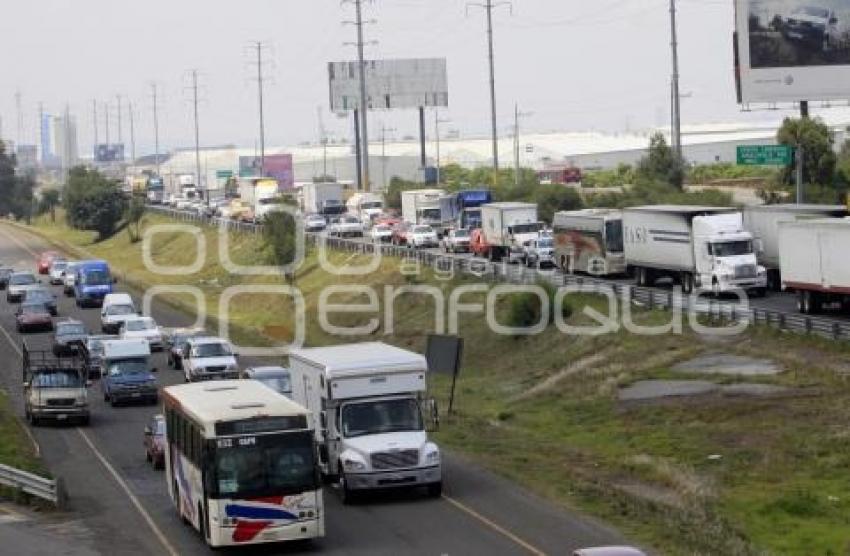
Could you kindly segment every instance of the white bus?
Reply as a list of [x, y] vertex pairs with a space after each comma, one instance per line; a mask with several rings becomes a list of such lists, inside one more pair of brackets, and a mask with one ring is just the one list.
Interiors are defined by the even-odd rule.
[[314, 434], [307, 410], [255, 380], [226, 380], [172, 386], [163, 390], [166, 431], [165, 470], [169, 493], [181, 517], [195, 527], [210, 547], [234, 546], [324, 537], [324, 511]]

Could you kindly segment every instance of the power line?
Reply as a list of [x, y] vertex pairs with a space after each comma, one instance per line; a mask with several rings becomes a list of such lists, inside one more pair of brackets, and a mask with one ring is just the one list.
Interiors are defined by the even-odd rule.
[[257, 71], [256, 78], [258, 89], [259, 132], [260, 155], [260, 172], [261, 176], [265, 177], [265, 132], [264, 109], [264, 86], [265, 82], [264, 75], [264, 60], [263, 56], [266, 45], [261, 41], [256, 41], [251, 44], [252, 50], [255, 50]]
[[[194, 69], [190, 71], [192, 84], [191, 85], [194, 119], [195, 146], [196, 168], [196, 187], [199, 191], [203, 189], [202, 180], [200, 154], [199, 127], [198, 94], [198, 70]], [[208, 193], [205, 195], [207, 207], [209, 207], [209, 197]]]

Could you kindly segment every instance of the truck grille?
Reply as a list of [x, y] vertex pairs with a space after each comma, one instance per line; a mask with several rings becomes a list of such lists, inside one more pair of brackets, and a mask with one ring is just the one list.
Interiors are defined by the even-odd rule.
[[740, 265], [735, 267], [735, 279], [754, 278], [757, 276], [757, 270], [755, 265]]
[[55, 398], [53, 399], [49, 399], [45, 402], [47, 402], [47, 406], [52, 407], [67, 407], [74, 406], [75, 402], [75, 398]]
[[211, 373], [220, 373], [225, 371], [226, 370], [226, 366], [212, 366], [204, 368], [204, 372]]
[[403, 450], [394, 452], [381, 452], [372, 454], [371, 458], [372, 468], [376, 470], [383, 470], [405, 468], [414, 467], [418, 464], [419, 458], [419, 454], [418, 450]]

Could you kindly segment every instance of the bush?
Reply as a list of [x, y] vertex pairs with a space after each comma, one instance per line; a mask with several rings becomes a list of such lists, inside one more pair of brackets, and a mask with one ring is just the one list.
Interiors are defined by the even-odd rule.
[[[537, 325], [541, 320], [541, 301], [538, 295], [530, 292], [525, 292], [512, 295], [510, 299], [507, 315], [508, 325], [517, 328], [525, 328]], [[556, 314], [555, 299], [558, 289], [548, 283], [542, 282], [537, 284], [546, 291], [549, 301], [550, 312], [547, 324], [554, 323]], [[562, 301], [560, 309], [563, 319], [567, 320], [572, 316], [573, 310], [566, 297]]]

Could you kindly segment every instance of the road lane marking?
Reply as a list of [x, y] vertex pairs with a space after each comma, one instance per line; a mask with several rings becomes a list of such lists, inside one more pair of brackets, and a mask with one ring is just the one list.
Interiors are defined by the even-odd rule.
[[444, 494], [442, 498], [459, 510], [469, 515], [491, 529], [502, 535], [536, 556], [546, 556], [545, 552], [532, 545], [518, 536], [497, 524], [468, 506], [459, 501]]
[[[107, 470], [125, 493], [138, 512], [146, 522], [166, 551], [171, 556], [179, 556], [179, 552], [172, 546], [165, 535], [159, 528], [123, 479], [106, 458], [96, 447], [87, 434], [82, 429], [78, 428], [76, 430], [97, 458]], [[3, 326], [0, 326], [0, 331], [6, 338], [16, 353], [22, 357], [22, 353], [14, 340]], [[6, 235], [21, 247], [32, 254], [36, 254], [19, 241], [12, 235], [4, 231], [3, 235]], [[24, 429], [33, 441], [38, 451], [38, 446], [29, 428], [25, 426]]]
[[86, 433], [80, 428], [76, 429], [85, 442], [123, 490], [127, 496], [157, 537], [159, 541], [171, 556], [179, 556], [179, 552], [172, 546], [165, 535], [158, 527], [140, 502], [120, 475], [109, 462], [103, 454], [99, 451]]

